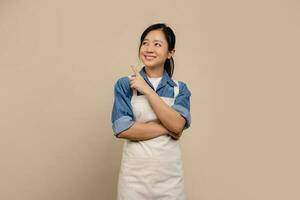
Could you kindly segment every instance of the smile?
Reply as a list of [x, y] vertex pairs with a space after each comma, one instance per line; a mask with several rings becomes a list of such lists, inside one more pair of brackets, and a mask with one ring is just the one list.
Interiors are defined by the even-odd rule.
[[150, 61], [151, 60], [155, 59], [156, 57], [157, 56], [144, 55], [144, 57], [145, 59]]

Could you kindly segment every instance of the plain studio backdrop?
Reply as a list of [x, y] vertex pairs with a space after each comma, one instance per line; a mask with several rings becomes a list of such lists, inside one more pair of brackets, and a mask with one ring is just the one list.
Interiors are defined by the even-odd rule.
[[190, 200], [300, 200], [299, 124], [300, 118], [299, 72], [300, 36], [300, 2], [295, 0], [268, 0], [242, 1], [238, 0], [152, 1], [122, 1], [26, 0], [0, 0], [0, 196], [2, 200], [116, 200], [117, 179], [121, 160], [123, 140], [114, 138], [111, 127], [111, 112], [113, 101], [113, 86], [117, 79], [131, 74], [130, 65], [143, 66], [137, 57], [140, 34], [152, 23], [165, 22], [173, 28], [177, 36], [174, 79], [186, 81], [192, 93], [191, 102], [192, 126], [184, 132], [180, 141], [182, 150], [186, 188]]

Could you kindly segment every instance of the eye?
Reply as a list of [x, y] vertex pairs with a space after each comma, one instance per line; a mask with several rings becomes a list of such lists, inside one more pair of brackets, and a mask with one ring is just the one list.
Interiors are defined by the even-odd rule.
[[159, 43], [155, 43], [156, 46], [161, 46], [161, 44]]
[[142, 46], [143, 45], [147, 44], [147, 42], [142, 42]]

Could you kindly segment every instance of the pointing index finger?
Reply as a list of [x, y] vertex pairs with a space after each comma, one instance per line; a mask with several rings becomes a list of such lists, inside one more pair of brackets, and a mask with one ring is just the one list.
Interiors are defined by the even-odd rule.
[[139, 74], [139, 73], [136, 67], [132, 65], [131, 66], [132, 70], [134, 74], [134, 75], [138, 76]]

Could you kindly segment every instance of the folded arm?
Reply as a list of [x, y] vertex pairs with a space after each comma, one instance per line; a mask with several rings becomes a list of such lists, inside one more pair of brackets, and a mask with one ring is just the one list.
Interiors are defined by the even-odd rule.
[[139, 141], [152, 139], [163, 135], [170, 135], [174, 139], [178, 140], [181, 134], [175, 134], [171, 132], [167, 129], [157, 120], [154, 121], [152, 121], [144, 123], [140, 122], [136, 122], [128, 129], [122, 132], [117, 135], [118, 138], [124, 138], [135, 141]]
[[152, 108], [159, 119], [164, 126], [171, 132], [175, 134], [179, 137], [180, 137], [185, 125], [185, 119], [180, 115], [181, 114], [165, 103], [157, 94], [154, 90], [149, 90], [145, 95], [150, 103]]

